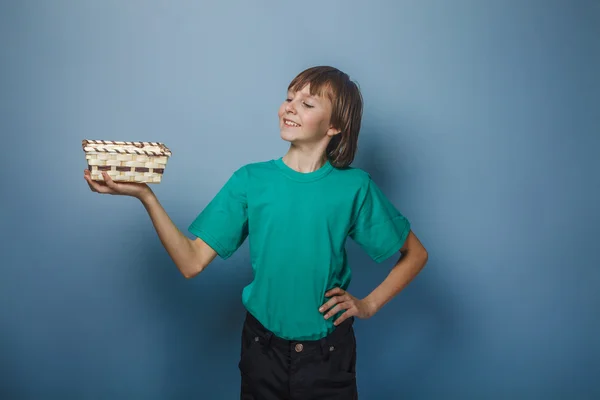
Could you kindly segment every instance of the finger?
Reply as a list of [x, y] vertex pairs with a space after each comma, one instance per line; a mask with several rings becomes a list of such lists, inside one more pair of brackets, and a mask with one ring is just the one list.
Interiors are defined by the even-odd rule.
[[322, 305], [319, 309], [320, 313], [330, 309], [332, 307], [339, 303], [349, 300], [349, 299], [346, 294], [345, 296], [335, 296]]
[[[94, 188], [90, 182], [87, 182], [87, 183], [91, 191], [96, 192], [97, 192], [95, 188]], [[85, 180], [87, 181], [87, 179]]]
[[104, 178], [104, 182], [107, 187], [111, 190], [111, 193], [116, 194], [123, 194], [125, 189], [126, 184], [122, 183], [118, 183], [113, 180], [107, 172], [103, 172], [102, 174]]
[[350, 309], [354, 305], [349, 301], [345, 301], [347, 302], [340, 303], [338, 304], [327, 312], [324, 316], [325, 319], [328, 319], [336, 314], [341, 311]]
[[102, 183], [94, 182], [94, 186], [97, 192], [105, 194], [114, 194], [114, 191], [103, 184]]
[[86, 181], [92, 192], [97, 192], [94, 181], [91, 178], [89, 174], [90, 173], [86, 171], [85, 173], [84, 171], [84, 178]]
[[346, 294], [342, 296], [336, 296], [331, 299], [326, 303], [319, 309], [321, 312], [325, 312], [333, 307], [337, 304], [339, 304], [353, 300], [352, 297], [347, 294]]
[[108, 173], [104, 171], [102, 171], [102, 175], [104, 179], [105, 184], [110, 188], [115, 190], [119, 187], [118, 186], [112, 179]]
[[354, 308], [350, 308], [352, 309], [349, 309], [342, 314], [334, 321], [334, 325], [337, 326], [339, 325], [347, 319], [355, 315], [356, 313], [355, 309]]
[[84, 177], [88, 183], [88, 184], [92, 190], [93, 191], [100, 193], [112, 193], [112, 190], [102, 183], [94, 180], [88, 175]]
[[325, 293], [325, 294], [326, 297], [330, 297], [334, 295], [342, 295], [346, 293], [344, 290], [338, 287], [337, 287], [335, 288], [334, 288]]

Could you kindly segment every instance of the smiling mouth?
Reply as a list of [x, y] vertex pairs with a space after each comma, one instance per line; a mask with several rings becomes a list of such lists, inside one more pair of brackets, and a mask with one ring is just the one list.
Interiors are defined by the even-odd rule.
[[285, 119], [284, 118], [284, 123], [286, 126], [293, 127], [300, 127], [300, 125], [292, 121]]

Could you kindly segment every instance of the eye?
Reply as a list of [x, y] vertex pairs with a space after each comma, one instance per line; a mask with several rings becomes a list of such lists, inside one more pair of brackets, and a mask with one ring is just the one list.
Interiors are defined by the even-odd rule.
[[284, 101], [289, 102], [291, 102], [292, 99], [288, 98]]
[[305, 102], [302, 103], [308, 108], [312, 108], [315, 107]]

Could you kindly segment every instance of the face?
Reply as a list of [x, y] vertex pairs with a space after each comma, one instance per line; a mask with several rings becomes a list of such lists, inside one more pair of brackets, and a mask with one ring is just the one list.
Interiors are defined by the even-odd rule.
[[327, 97], [311, 96], [310, 92], [310, 88], [307, 84], [301, 91], [295, 92], [288, 92], [286, 99], [280, 107], [278, 114], [282, 139], [291, 142], [316, 143], [327, 139], [340, 132], [331, 126], [331, 118], [332, 106], [331, 102]]

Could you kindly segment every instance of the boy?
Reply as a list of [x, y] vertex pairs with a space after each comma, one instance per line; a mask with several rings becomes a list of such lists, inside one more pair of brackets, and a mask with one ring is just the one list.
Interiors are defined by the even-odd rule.
[[[406, 286], [427, 262], [427, 252], [410, 228], [408, 220], [389, 202], [365, 171], [349, 167], [355, 156], [362, 115], [362, 98], [358, 88], [345, 73], [331, 67], [313, 67], [299, 74], [289, 85], [288, 95], [278, 112], [281, 137], [290, 143], [289, 151], [279, 159], [245, 165], [236, 171], [213, 199], [187, 228], [196, 238], [191, 240], [175, 227], [147, 184], [114, 183], [105, 172], [103, 182], [93, 182], [87, 170], [84, 175], [93, 192], [135, 196], [147, 210], [162, 243], [185, 278], [192, 278], [205, 269], [217, 255], [224, 259], [230, 257], [248, 237], [254, 280], [243, 290], [242, 301], [247, 311], [242, 333], [242, 349], [239, 364], [242, 379], [241, 400], [323, 399], [358, 399], [355, 373], [356, 345], [353, 327], [354, 318], [369, 318]], [[347, 237], [352, 238], [378, 263], [399, 252], [401, 257], [384, 281], [364, 299], [358, 299], [346, 291], [351, 277], [344, 247]]]

